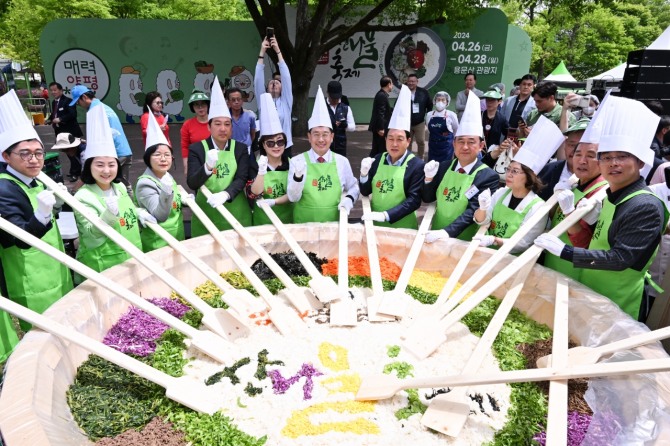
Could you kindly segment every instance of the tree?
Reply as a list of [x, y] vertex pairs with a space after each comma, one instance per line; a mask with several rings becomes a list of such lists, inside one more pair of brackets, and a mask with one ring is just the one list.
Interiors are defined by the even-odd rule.
[[[414, 0], [314, 0], [310, 2], [306, 0], [295, 0], [296, 24], [289, 23], [286, 14], [287, 1], [283, 0], [245, 0], [248, 11], [259, 32], [259, 42], [265, 35], [266, 27], [272, 26], [283, 56], [291, 72], [293, 84], [293, 115], [297, 118], [293, 130], [294, 134], [301, 135], [306, 133], [309, 113], [308, 106], [308, 92], [320, 55], [344, 42], [358, 32], [381, 31], [401, 31], [445, 22], [447, 18], [453, 23], [468, 23], [477, 13], [476, 9], [484, 3], [479, 0], [436, 0], [419, 2]], [[289, 32], [295, 28], [295, 42], [290, 41]]]

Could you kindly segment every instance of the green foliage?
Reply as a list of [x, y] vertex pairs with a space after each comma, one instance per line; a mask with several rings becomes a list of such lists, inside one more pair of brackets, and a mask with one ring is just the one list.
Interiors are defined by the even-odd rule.
[[184, 343], [185, 335], [173, 329], [167, 329], [157, 342], [157, 348], [150, 357], [149, 361], [153, 362], [153, 367], [173, 377], [178, 377], [183, 376], [183, 368], [189, 361], [183, 356], [183, 352], [187, 347]]
[[404, 407], [395, 412], [395, 417], [400, 420], [406, 419], [415, 414], [423, 414], [427, 410], [427, 406], [422, 403], [419, 398], [418, 389], [407, 389], [408, 400], [408, 404]]

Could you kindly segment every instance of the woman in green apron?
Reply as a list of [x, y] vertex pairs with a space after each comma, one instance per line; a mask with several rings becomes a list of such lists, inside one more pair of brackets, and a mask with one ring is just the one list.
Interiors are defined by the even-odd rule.
[[[173, 164], [173, 157], [172, 150], [155, 119], [150, 115], [148, 125], [146, 146], [143, 159], [148, 168], [139, 178], [135, 189], [136, 199], [139, 206], [147, 210], [159, 223], [161, 227], [178, 240], [184, 240], [184, 225], [182, 213], [182, 201], [176, 182], [169, 172]], [[162, 247], [168, 244], [150, 228], [145, 228], [140, 232], [144, 253]]]
[[[489, 246], [496, 249], [504, 244], [517, 230], [527, 220], [541, 207], [544, 201], [536, 195], [542, 185], [536, 174], [529, 168], [514, 160], [507, 169], [506, 180], [506, 187], [498, 190], [491, 197], [490, 193], [482, 193], [479, 198], [480, 208], [474, 213], [474, 221], [480, 225], [487, 225], [489, 229], [485, 235], [480, 237], [480, 246]], [[547, 219], [543, 219], [510, 251], [515, 254], [522, 252], [531, 245], [536, 237], [541, 234], [546, 226]]]
[[[286, 150], [287, 139], [282, 130], [278, 115], [270, 94], [264, 92], [259, 99], [260, 119], [260, 138], [259, 143], [261, 155], [258, 160], [258, 174], [247, 190], [249, 198], [262, 200], [271, 207], [283, 223], [293, 223], [293, 204], [289, 201], [287, 193], [289, 160]], [[270, 220], [263, 209], [255, 202], [252, 217], [254, 225], [272, 224]]]

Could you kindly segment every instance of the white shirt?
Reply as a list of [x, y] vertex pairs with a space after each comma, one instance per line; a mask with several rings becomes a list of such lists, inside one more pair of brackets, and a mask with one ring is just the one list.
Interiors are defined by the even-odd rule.
[[[539, 235], [543, 233], [547, 223], [547, 218], [545, 217], [528, 232], [511, 251], [511, 253], [519, 253], [524, 251], [533, 244], [533, 242]], [[502, 196], [509, 190], [508, 186], [497, 190], [493, 195], [491, 205], [487, 210], [485, 219], [481, 222], [474, 221], [481, 226], [490, 224], [492, 217], [493, 210], [496, 205], [502, 198]], [[532, 190], [519, 204], [515, 211], [521, 214], [529, 204], [533, 200], [538, 196]], [[541, 208], [544, 202], [539, 200], [528, 212], [522, 222], [524, 224]], [[508, 206], [512, 197], [511, 191], [503, 201], [501, 205]]]
[[455, 171], [458, 171], [461, 167], [465, 172], [465, 174], [470, 174], [472, 169], [476, 163], [478, 159], [474, 159], [476, 160], [466, 166], [462, 166], [460, 162], [461, 161], [457, 161], [456, 168], [455, 166]]
[[[13, 168], [7, 164], [6, 170], [17, 178], [30, 188], [30, 183], [35, 179], [24, 175], [20, 173]], [[46, 227], [51, 220], [51, 216], [44, 216], [37, 212], [35, 212], [35, 218]]]
[[447, 129], [452, 133], [455, 133], [459, 126], [458, 119], [457, 115], [453, 112], [449, 110], [444, 110], [443, 112], [439, 112], [435, 110], [427, 112], [425, 119], [426, 126], [428, 125], [430, 120], [434, 117], [444, 117], [446, 120]]
[[[323, 156], [326, 162], [330, 162], [334, 155], [337, 170], [343, 194], [352, 196], [354, 203], [358, 200], [360, 193], [358, 183], [353, 174], [351, 166], [347, 158], [328, 150]], [[290, 202], [296, 202], [300, 200], [305, 183], [306, 173], [299, 182], [294, 180], [294, 168], [291, 163], [289, 167], [287, 194]], [[319, 156], [311, 147], [307, 153], [311, 163], [316, 163]], [[309, 164], [305, 167], [309, 170]], [[298, 156], [303, 156], [303, 154], [299, 154]]]

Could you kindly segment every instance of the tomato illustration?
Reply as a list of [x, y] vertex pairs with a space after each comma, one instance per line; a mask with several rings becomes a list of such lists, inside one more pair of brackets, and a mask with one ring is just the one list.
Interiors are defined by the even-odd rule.
[[446, 196], [448, 195], [449, 191], [448, 187], [447, 189], [446, 187], [443, 191], [443, 195]]
[[407, 62], [410, 67], [414, 69], [422, 68], [425, 60], [425, 56], [424, 52], [417, 48], [413, 48], [407, 52]]
[[380, 182], [382, 181], [378, 181], [376, 184], [376, 187], [379, 188], [380, 188], [382, 183]]
[[317, 179], [313, 179], [312, 181], [312, 185], [316, 187], [317, 185], [318, 187], [318, 181]]
[[121, 227], [124, 227], [126, 224], [126, 222], [124, 218], [120, 218], [119, 222]]
[[268, 187], [266, 191], [267, 194], [270, 195], [271, 195], [273, 191], [272, 187]]

